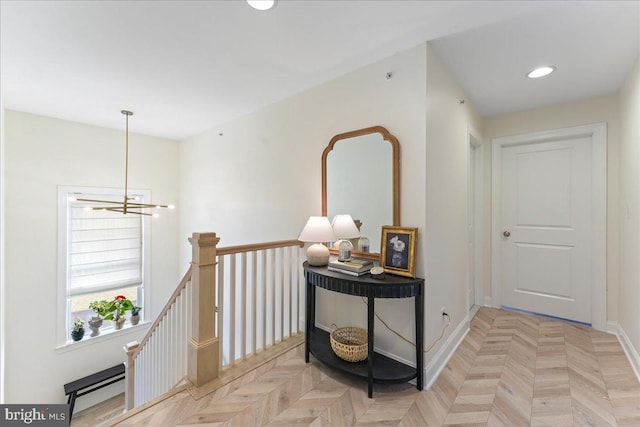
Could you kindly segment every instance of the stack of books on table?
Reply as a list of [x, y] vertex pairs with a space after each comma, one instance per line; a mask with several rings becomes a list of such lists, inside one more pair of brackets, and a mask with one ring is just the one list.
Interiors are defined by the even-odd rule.
[[341, 261], [333, 260], [329, 262], [328, 266], [328, 270], [342, 273], [354, 276], [360, 276], [369, 273], [370, 269], [374, 266], [373, 261], [365, 259], [353, 258], [347, 261]]

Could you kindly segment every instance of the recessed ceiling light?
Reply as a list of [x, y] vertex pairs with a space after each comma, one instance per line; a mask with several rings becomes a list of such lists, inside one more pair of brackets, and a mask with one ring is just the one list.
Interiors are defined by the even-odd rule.
[[276, 2], [276, 0], [247, 0], [247, 3], [252, 7], [258, 10], [262, 10], [263, 11], [268, 10], [274, 7]]
[[536, 68], [527, 74], [527, 77], [533, 79], [542, 77], [546, 76], [550, 74], [556, 70], [556, 66], [544, 66]]

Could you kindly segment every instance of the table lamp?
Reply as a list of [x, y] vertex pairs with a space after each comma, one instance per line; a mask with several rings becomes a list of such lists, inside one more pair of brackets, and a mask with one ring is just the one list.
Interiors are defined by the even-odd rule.
[[323, 266], [328, 264], [329, 260], [329, 249], [321, 242], [332, 242], [338, 240], [327, 217], [317, 216], [311, 216], [304, 227], [298, 238], [299, 241], [306, 242], [314, 242], [307, 250], [307, 260], [310, 266]]
[[346, 261], [351, 259], [351, 252], [353, 249], [353, 244], [347, 239], [351, 239], [360, 237], [360, 232], [350, 214], [340, 214], [335, 216], [332, 222], [332, 227], [337, 238], [341, 239], [338, 244], [338, 248], [339, 252], [338, 261]]

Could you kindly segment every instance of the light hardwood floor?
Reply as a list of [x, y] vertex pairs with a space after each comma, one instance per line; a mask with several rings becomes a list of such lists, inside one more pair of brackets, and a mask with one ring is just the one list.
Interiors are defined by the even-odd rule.
[[640, 386], [615, 336], [568, 322], [482, 307], [471, 322], [471, 330], [429, 391], [418, 392], [412, 384], [375, 385], [373, 399], [367, 398], [365, 382], [331, 370], [312, 358], [312, 363], [304, 364], [302, 345], [275, 360], [196, 401], [184, 391], [142, 412], [113, 424], [119, 426], [348, 426], [436, 426], [451, 425], [496, 426], [640, 426]]

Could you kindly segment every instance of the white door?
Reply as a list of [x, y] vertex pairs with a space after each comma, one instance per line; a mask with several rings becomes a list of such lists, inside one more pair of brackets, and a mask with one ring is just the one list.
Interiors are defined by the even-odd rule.
[[569, 139], [541, 142], [532, 142], [502, 148], [501, 183], [501, 214], [502, 230], [494, 230], [501, 234], [501, 305], [588, 323], [591, 323], [592, 234], [592, 168], [592, 141], [590, 137], [576, 137]]

